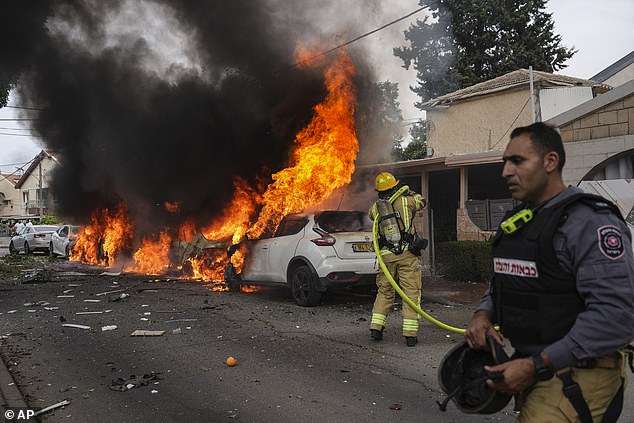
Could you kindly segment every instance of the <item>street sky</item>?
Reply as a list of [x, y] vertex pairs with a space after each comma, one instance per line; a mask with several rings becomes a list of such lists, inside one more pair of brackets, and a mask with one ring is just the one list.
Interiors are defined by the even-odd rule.
[[[553, 13], [556, 33], [562, 35], [562, 43], [567, 47], [574, 47], [579, 50], [575, 56], [567, 62], [568, 67], [557, 73], [583, 78], [590, 78], [634, 50], [634, 3], [630, 0], [610, 0], [603, 2], [592, 0], [549, 0], [547, 11]], [[399, 99], [404, 119], [411, 121], [424, 115], [412, 105], [419, 99], [408, 87], [416, 83], [416, 73], [414, 69], [406, 70], [402, 68], [402, 61], [391, 54], [393, 48], [404, 44], [403, 32], [416, 18], [423, 19], [423, 11], [407, 19], [355, 43], [350, 48], [359, 48], [365, 51], [373, 64], [379, 81], [388, 80], [399, 83], [400, 95]], [[43, 148], [42, 142], [28, 135], [29, 122], [0, 121], [0, 172], [9, 173], [30, 160]], [[338, 29], [337, 38], [339, 43], [353, 38], [409, 13], [420, 7], [417, 0], [387, 0], [380, 9], [361, 10], [364, 19], [354, 18], [359, 14], [349, 14], [355, 19], [364, 21], [351, 24], [347, 30]], [[15, 108], [1, 108], [0, 119], [13, 119], [19, 117]], [[9, 105], [20, 105], [19, 99], [11, 96]]]

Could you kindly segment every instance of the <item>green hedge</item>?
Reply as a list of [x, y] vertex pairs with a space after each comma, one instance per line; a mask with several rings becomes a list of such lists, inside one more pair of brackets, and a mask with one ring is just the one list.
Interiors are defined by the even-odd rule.
[[493, 273], [491, 246], [490, 242], [478, 241], [454, 241], [450, 242], [437, 243], [435, 247], [435, 256], [436, 272], [444, 276], [449, 279], [464, 281], [481, 282], [488, 282]]

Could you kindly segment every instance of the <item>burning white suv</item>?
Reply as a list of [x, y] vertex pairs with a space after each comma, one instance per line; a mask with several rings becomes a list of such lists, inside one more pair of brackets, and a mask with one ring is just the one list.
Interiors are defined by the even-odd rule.
[[358, 211], [323, 211], [311, 214], [305, 213], [290, 214], [282, 220], [273, 237], [248, 241], [248, 253], [240, 276], [243, 283], [258, 285], [288, 285], [297, 304], [304, 306], [314, 306], [318, 304], [322, 295], [329, 287], [374, 284], [377, 264], [372, 245], [371, 223], [366, 213]]

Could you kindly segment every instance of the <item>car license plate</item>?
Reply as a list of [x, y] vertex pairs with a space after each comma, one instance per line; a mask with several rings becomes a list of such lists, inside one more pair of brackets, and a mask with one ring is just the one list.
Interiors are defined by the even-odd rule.
[[370, 243], [353, 243], [352, 246], [353, 252], [373, 252], [373, 245]]

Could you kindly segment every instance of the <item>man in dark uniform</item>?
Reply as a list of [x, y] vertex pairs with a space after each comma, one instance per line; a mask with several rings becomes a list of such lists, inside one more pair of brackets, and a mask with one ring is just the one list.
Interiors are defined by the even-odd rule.
[[512, 360], [488, 370], [504, 375], [502, 381], [487, 380], [489, 386], [501, 392], [519, 394], [515, 406], [520, 412], [517, 422], [615, 422], [622, 411], [627, 346], [634, 337], [634, 264], [631, 234], [618, 209], [605, 199], [584, 193], [578, 188], [565, 186], [561, 174], [566, 159], [561, 138], [555, 129], [542, 123], [514, 129], [503, 156], [504, 164], [503, 174], [513, 198], [524, 202], [506, 217], [493, 243], [494, 277], [466, 331], [467, 342], [473, 348], [486, 348], [485, 336], [490, 335], [501, 344], [502, 337], [492, 324], [499, 324], [501, 331], [517, 351]]

